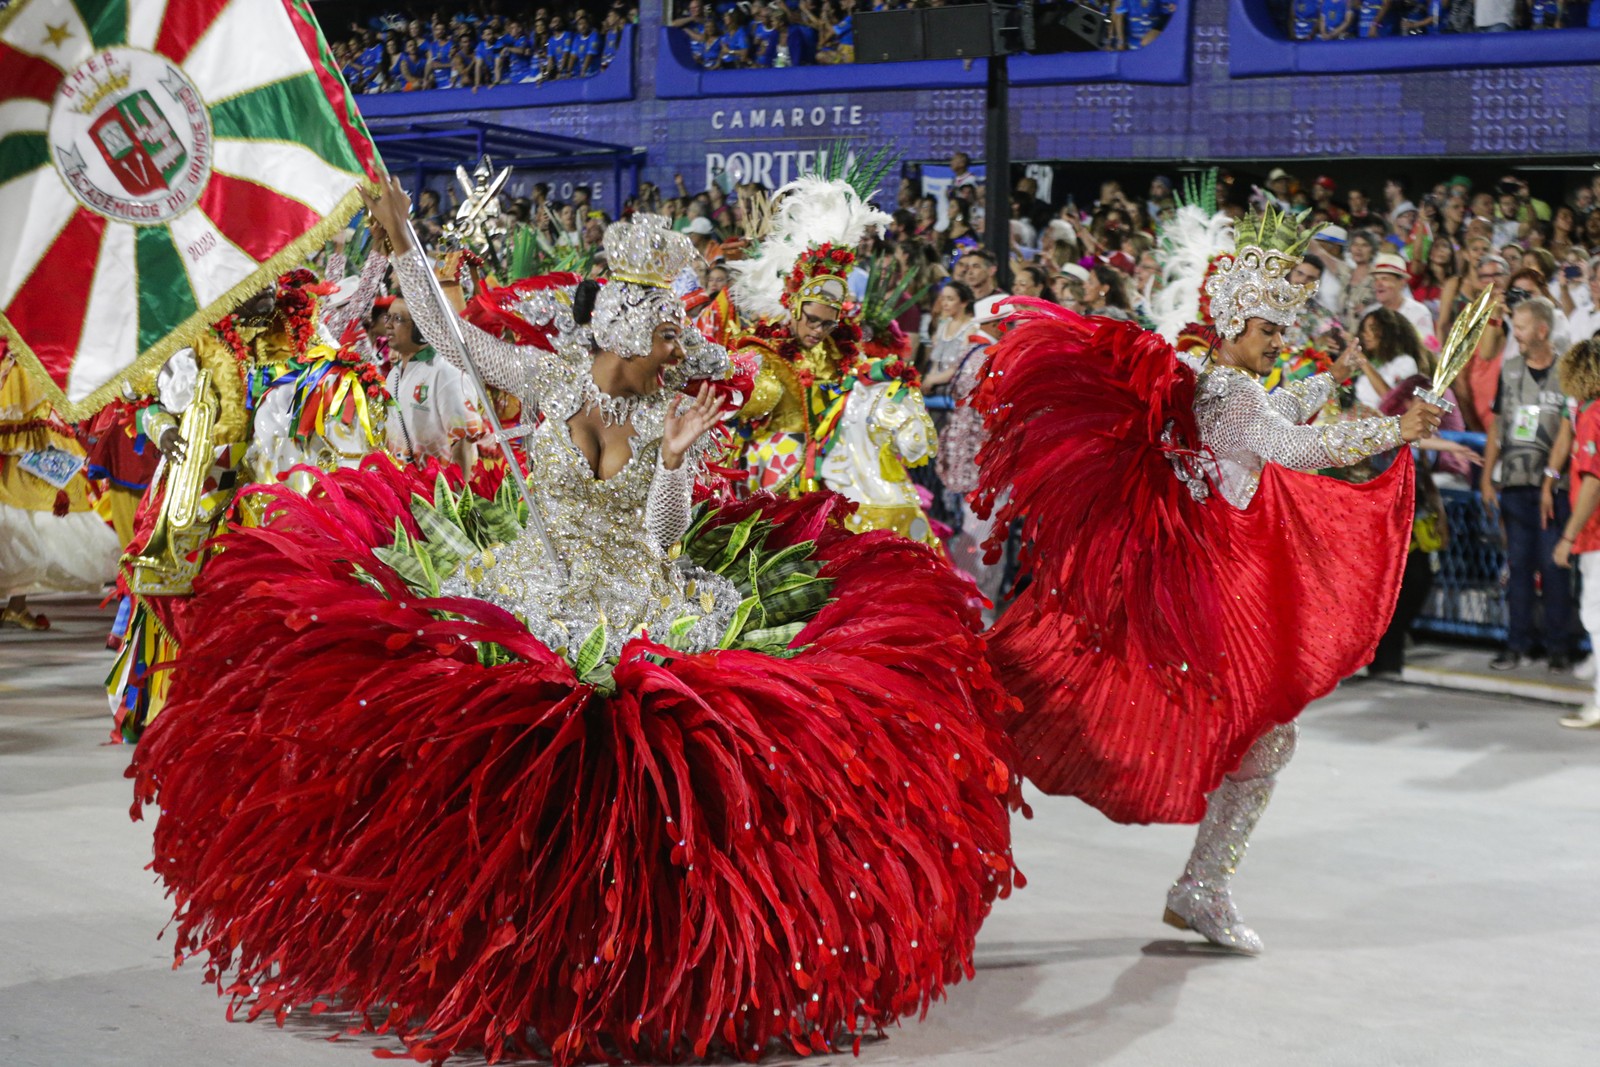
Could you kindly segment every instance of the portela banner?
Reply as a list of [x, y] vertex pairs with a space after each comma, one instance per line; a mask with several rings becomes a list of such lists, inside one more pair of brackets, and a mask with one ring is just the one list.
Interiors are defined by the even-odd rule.
[[0, 333], [65, 418], [83, 419], [120, 393], [124, 380], [153, 368], [341, 229], [359, 206], [358, 186], [382, 176], [378, 155], [305, 0], [17, 0], [0, 13]]

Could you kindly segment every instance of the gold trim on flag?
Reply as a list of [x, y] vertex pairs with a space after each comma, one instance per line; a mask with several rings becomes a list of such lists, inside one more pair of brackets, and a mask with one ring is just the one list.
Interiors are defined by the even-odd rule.
[[[49, 397], [53, 409], [69, 422], [90, 418], [106, 404], [121, 396], [122, 383], [139, 375], [157, 373], [171, 355], [192, 343], [216, 322], [236, 309], [243, 300], [275, 282], [279, 276], [299, 265], [343, 229], [362, 206], [359, 186], [367, 184], [376, 196], [382, 190], [366, 182], [365, 176], [356, 175], [357, 187], [350, 190], [327, 216], [255, 269], [249, 276], [229, 289], [223, 296], [202, 308], [81, 401], [69, 400], [4, 314], [0, 312], [0, 335], [8, 340], [11, 352], [18, 357], [16, 365]], [[92, 324], [85, 321], [84, 330], [92, 329]], [[8, 12], [0, 12], [1, 21]]]

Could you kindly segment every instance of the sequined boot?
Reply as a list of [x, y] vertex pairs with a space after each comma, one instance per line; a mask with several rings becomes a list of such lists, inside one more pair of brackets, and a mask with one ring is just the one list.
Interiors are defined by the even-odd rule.
[[1297, 728], [1292, 724], [1272, 730], [1253, 746], [1238, 769], [1208, 797], [1208, 808], [1184, 873], [1169, 891], [1164, 921], [1180, 929], [1192, 929], [1214, 944], [1252, 955], [1259, 954], [1264, 946], [1259, 936], [1241, 920], [1231, 896], [1231, 880], [1246, 851], [1250, 836], [1271, 798], [1277, 775], [1294, 751]]

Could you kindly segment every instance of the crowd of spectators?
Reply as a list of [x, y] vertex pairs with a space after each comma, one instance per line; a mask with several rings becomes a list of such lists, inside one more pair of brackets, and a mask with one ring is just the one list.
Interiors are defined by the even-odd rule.
[[[765, 68], [854, 62], [854, 16], [858, 13], [950, 7], [977, 0], [708, 0], [677, 0], [667, 25], [686, 35], [693, 58], [706, 69]], [[1103, 16], [1099, 46], [1108, 51], [1137, 49], [1153, 41], [1177, 6], [1177, 0], [1091, 0], [1085, 6], [1100, 10]]]
[[347, 81], [359, 94], [453, 88], [481, 89], [494, 86], [590, 77], [609, 67], [621, 48], [624, 27], [637, 22], [638, 8], [622, 0], [612, 0], [606, 8], [597, 0], [592, 7], [569, 2], [527, 7], [495, 3], [440, 9], [385, 11], [349, 26], [350, 36], [330, 45]]
[[[1344, 185], [1324, 175], [1297, 175], [1276, 167], [1264, 175], [1219, 174], [1218, 203], [1231, 215], [1273, 201], [1325, 226], [1290, 280], [1318, 287], [1279, 365], [1285, 372], [1318, 358], [1324, 364], [1360, 344], [1359, 375], [1340, 396], [1351, 417], [1388, 410], [1400, 389], [1423, 381], [1458, 315], [1486, 288], [1496, 293], [1489, 327], [1454, 391], [1460, 415], [1450, 428], [1484, 431], [1496, 456], [1520, 449], [1516, 464], [1484, 462], [1466, 446], [1448, 442], [1424, 470], [1441, 485], [1475, 490], [1505, 528], [1511, 634], [1494, 666], [1518, 668], [1540, 647], [1554, 669], [1567, 669], [1577, 646], [1563, 626], [1567, 574], [1550, 561], [1568, 515], [1562, 471], [1571, 440], [1544, 429], [1518, 436], [1512, 429], [1569, 407], [1552, 367], [1576, 343], [1600, 338], [1600, 177], [1544, 200], [1516, 175], [1453, 178], [1414, 188], [1404, 176], [1375, 170], [1371, 181]], [[858, 301], [895, 289], [903, 298], [867, 316], [876, 328], [904, 333], [931, 399], [971, 387], [972, 360], [1006, 293], [1040, 298], [1083, 313], [1150, 323], [1164, 278], [1159, 228], [1177, 209], [1174, 182], [1160, 175], [1138, 192], [1117, 178], [1103, 180], [1092, 203], [1048, 203], [1031, 176], [1016, 181], [1010, 198], [1009, 255], [1002, 266], [987, 249], [984, 183], [959, 151], [948, 162], [952, 177], [941, 199], [925, 194], [914, 168], [881, 203], [893, 211], [887, 232], [864, 239], [850, 285]], [[680, 174], [669, 189], [644, 184], [625, 210], [666, 214], [700, 251], [692, 283], [712, 297], [730, 284], [724, 253], [746, 235], [747, 209], [771, 192], [757, 187], [690, 189]], [[546, 254], [568, 256], [562, 268], [604, 272], [603, 236], [610, 221], [581, 186], [563, 201], [538, 184], [530, 196], [507, 201], [506, 227], [529, 233]], [[950, 551], [985, 582], [996, 577], [981, 568], [960, 500], [961, 463], [945, 459], [916, 476], [932, 494], [934, 517], [955, 528]], [[448, 213], [432, 192], [419, 197], [419, 229], [434, 234]], [[1431, 581], [1411, 590], [1409, 619], [1421, 606]], [[960, 420], [941, 411], [937, 415], [958, 439]]]
[[1450, 34], [1600, 26], [1600, 3], [1589, 0], [1268, 0], [1283, 28], [1294, 40], [1313, 41], [1429, 34]]
[[[1511, 174], [1486, 182], [1461, 175], [1414, 192], [1401, 175], [1346, 188], [1324, 175], [1301, 177], [1275, 167], [1264, 178], [1222, 173], [1218, 189], [1223, 209], [1236, 214], [1270, 199], [1326, 225], [1304, 268], [1319, 290], [1296, 338], [1331, 350], [1362, 336], [1367, 315], [1382, 307], [1403, 319], [1411, 332], [1402, 347], [1436, 351], [1460, 312], [1488, 284], [1504, 295], [1506, 313], [1529, 294], [1548, 298], [1557, 316], [1554, 335], [1575, 341], [1600, 331], [1600, 177], [1555, 204], [1533, 195], [1524, 180]], [[1173, 180], [1157, 175], [1140, 194], [1130, 193], [1118, 179], [1105, 180], [1092, 204], [1081, 206], [1069, 195], [1059, 207], [1040, 198], [1034, 178], [1020, 177], [1010, 196], [1010, 292], [1049, 299], [1087, 313], [1142, 320], [1162, 278], [1158, 226], [1178, 205]], [[988, 250], [983, 184], [966, 153], [954, 152], [948, 162], [952, 177], [943, 199], [924, 193], [915, 175], [900, 179], [888, 231], [867, 241], [861, 279], [873, 263], [891, 286], [907, 278], [908, 301], [896, 321], [926, 352], [950, 326], [938, 309], [939, 293], [949, 279], [965, 283], [978, 301], [999, 291], [1000, 266]], [[722, 242], [746, 234], [745, 205], [769, 192], [755, 187], [691, 191], [681, 174], [667, 190], [645, 182], [626, 210], [665, 214], [702, 249], [702, 283], [714, 290], [725, 284], [725, 273], [717, 269]], [[527, 228], [545, 251], [597, 252], [610, 221], [581, 185], [564, 201], [541, 183], [526, 197], [507, 200], [506, 226]], [[1467, 427], [1481, 429], [1491, 409], [1492, 388], [1475, 398], [1463, 382]], [[435, 193], [424, 192], [420, 201], [425, 232], [445, 216]], [[1505, 329], [1504, 340], [1516, 351], [1516, 339]], [[1411, 353], [1420, 367], [1427, 354]]]

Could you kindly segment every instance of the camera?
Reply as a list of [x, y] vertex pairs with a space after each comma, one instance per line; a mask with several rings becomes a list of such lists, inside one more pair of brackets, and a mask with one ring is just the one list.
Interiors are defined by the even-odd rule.
[[1504, 299], [1505, 304], [1508, 311], [1514, 310], [1518, 305], [1527, 299], [1532, 295], [1525, 290], [1518, 288], [1508, 288], [1505, 294]]

